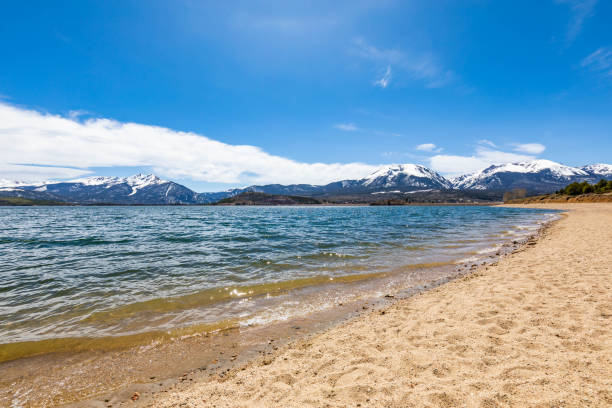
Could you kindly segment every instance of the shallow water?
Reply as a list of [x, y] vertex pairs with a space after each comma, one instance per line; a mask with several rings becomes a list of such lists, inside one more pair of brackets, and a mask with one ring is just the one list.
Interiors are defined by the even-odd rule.
[[[188, 326], [213, 328], [231, 324], [261, 323], [327, 307], [366, 288], [355, 283], [392, 275], [405, 280], [413, 270], [467, 259], [472, 260], [496, 252], [500, 243], [527, 235], [552, 216], [553, 211], [526, 209], [487, 207], [406, 207], [66, 207], [0, 208], [0, 337], [2, 344], [48, 340], [40, 345], [58, 343], [52, 339], [114, 336], [171, 330]], [[350, 286], [354, 292], [342, 292]], [[6, 350], [4, 360], [12, 353]]]

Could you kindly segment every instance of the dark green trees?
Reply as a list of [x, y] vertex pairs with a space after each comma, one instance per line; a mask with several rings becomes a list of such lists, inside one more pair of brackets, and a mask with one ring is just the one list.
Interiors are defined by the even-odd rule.
[[592, 185], [587, 182], [577, 183], [579, 182], [574, 182], [556, 192], [558, 194], [571, 195], [573, 196], [583, 194], [595, 193], [599, 194], [608, 192], [612, 191], [612, 180], [607, 181], [602, 179], [597, 183]]

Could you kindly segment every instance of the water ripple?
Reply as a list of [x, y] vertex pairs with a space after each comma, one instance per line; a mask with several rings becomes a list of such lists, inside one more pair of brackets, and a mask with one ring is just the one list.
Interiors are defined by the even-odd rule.
[[[223, 309], [212, 304], [234, 298], [230, 287], [241, 293], [261, 293], [292, 282], [308, 283], [346, 280], [355, 273], [384, 273], [407, 265], [448, 262], [481, 250], [492, 241], [529, 233], [534, 225], [547, 217], [550, 211], [484, 207], [174, 207], [0, 207], [0, 280], [0, 337], [5, 342], [26, 341], [34, 338], [94, 334], [99, 330], [112, 331], [123, 326], [117, 321], [108, 318], [108, 327], [90, 326], [93, 316], [122, 316], [133, 309], [140, 311], [152, 304], [168, 313], [167, 321], [174, 321], [180, 312], [173, 307], [191, 308], [189, 316]], [[148, 314], [139, 324], [163, 319]], [[162, 306], [169, 304], [162, 299], [173, 299], [172, 307]]]

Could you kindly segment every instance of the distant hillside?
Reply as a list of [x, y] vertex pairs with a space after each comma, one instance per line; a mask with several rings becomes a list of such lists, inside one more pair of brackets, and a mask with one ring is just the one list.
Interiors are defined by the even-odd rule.
[[549, 194], [570, 183], [595, 183], [602, 178], [608, 180], [612, 179], [612, 164], [596, 164], [580, 167], [572, 167], [546, 160], [494, 165], [477, 172], [449, 179], [428, 168], [415, 164], [400, 164], [383, 166], [364, 178], [335, 181], [325, 185], [298, 184], [282, 185], [278, 184], [256, 185], [223, 191], [198, 193], [180, 184], [160, 178], [152, 174], [147, 175], [139, 174], [128, 177], [91, 177], [67, 181], [48, 181], [34, 184], [0, 179], [0, 196], [20, 197], [30, 199], [62, 201], [84, 205], [186, 205], [209, 204], [247, 192], [251, 192], [290, 197], [310, 197], [316, 201], [344, 204], [383, 202], [391, 200], [400, 200], [406, 202], [436, 203], [441, 202], [453, 203], [489, 201], [497, 201], [507, 192], [519, 189], [524, 190], [526, 195]]
[[71, 205], [64, 202], [50, 200], [46, 200], [32, 199], [20, 197], [0, 197], [0, 206], [31, 206], [42, 205], [46, 206], [67, 205]]
[[297, 196], [277, 195], [255, 192], [245, 192], [235, 196], [223, 199], [215, 203], [218, 205], [313, 205], [322, 204], [321, 201], [308, 197]]
[[559, 190], [554, 194], [536, 196], [507, 200], [503, 200], [507, 203], [517, 204], [528, 203], [552, 203], [561, 202], [565, 203], [570, 202], [612, 202], [612, 180], [607, 180], [601, 179], [598, 183], [592, 184], [585, 182], [580, 183], [574, 182]]
[[504, 202], [507, 204], [526, 204], [549, 203], [583, 203], [606, 202], [612, 202], [612, 193], [604, 194], [599, 194], [592, 193], [588, 194], [583, 194], [574, 196], [559, 194], [552, 194], [528, 197], [520, 199], [511, 200]]
[[142, 205], [195, 204], [200, 203], [198, 194], [184, 186], [170, 181], [163, 180], [152, 174], [148, 175], [138, 174], [130, 177], [92, 177], [60, 182], [47, 182], [40, 184], [29, 184], [17, 182], [0, 183], [0, 195], [35, 199], [64, 201], [86, 205], [97, 204], [121, 204], [126, 205], [137, 204]]
[[331, 195], [317, 198], [336, 204], [361, 204], [384, 205], [435, 204], [470, 204], [500, 202], [503, 195], [499, 192], [493, 192], [476, 190], [472, 191], [446, 190], [423, 190], [425, 191], [399, 192], [384, 192], [373, 194]]
[[567, 166], [547, 160], [535, 160], [530, 162], [512, 163], [494, 165], [477, 172], [460, 176], [452, 180], [453, 188], [467, 190], [509, 191], [515, 189], [524, 189], [530, 194], [551, 193], [573, 181], [597, 181], [600, 177], [610, 177], [610, 165], [594, 165], [581, 168]]

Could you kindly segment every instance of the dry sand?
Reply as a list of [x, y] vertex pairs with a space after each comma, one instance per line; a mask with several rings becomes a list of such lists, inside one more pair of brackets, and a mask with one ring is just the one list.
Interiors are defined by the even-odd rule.
[[312, 337], [281, 348], [274, 354], [254, 361], [223, 376], [160, 393], [150, 401], [138, 401], [137, 405], [156, 407], [441, 407], [535, 406], [540, 407], [612, 407], [612, 204], [555, 204], [547, 207], [570, 209], [569, 213], [545, 232], [539, 240], [500, 260], [498, 264], [410, 299], [398, 301], [383, 311], [376, 311]]

